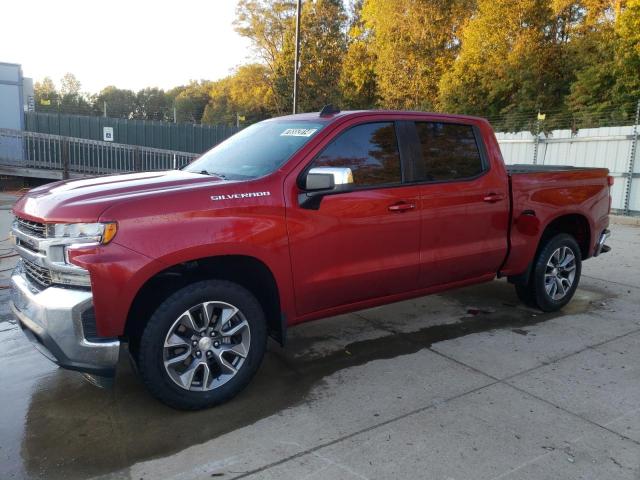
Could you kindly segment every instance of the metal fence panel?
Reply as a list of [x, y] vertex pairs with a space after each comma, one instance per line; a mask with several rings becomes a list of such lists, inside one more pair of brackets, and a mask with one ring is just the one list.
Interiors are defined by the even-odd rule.
[[199, 155], [193, 153], [161, 149], [48, 134], [4, 129], [0, 129], [0, 165], [47, 171], [45, 178], [50, 178], [51, 172], [60, 172], [63, 179], [72, 176], [88, 176], [121, 173], [137, 171], [169, 170], [183, 167]]
[[114, 142], [118, 143], [195, 153], [202, 153], [240, 130], [236, 126], [216, 125], [178, 124], [155, 121], [132, 120], [115, 118], [35, 112], [26, 112], [25, 117], [25, 130], [33, 132], [74, 137], [92, 140], [103, 141], [103, 127], [112, 127], [114, 131]]

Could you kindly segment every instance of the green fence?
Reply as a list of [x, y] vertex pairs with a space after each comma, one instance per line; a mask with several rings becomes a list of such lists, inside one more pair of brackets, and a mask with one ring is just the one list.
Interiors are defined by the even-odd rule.
[[156, 121], [132, 120], [114, 118], [35, 112], [27, 112], [25, 116], [25, 131], [80, 138], [100, 141], [104, 140], [104, 126], [113, 128], [113, 142], [123, 144], [136, 145], [168, 150], [197, 153], [201, 153], [237, 132], [238, 128], [234, 126], [222, 125], [203, 125], [180, 123], [176, 124]]

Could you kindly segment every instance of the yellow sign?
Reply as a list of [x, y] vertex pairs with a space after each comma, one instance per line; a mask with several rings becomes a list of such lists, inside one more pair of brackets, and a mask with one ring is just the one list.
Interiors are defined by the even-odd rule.
[[244, 121], [246, 120], [245, 116], [240, 116], [239, 114], [238, 119], [240, 121]]
[[537, 118], [540, 122], [541, 121], [545, 120], [546, 116], [546, 114], [537, 113], [539, 114], [537, 114]]
[[51, 105], [51, 100], [49, 99], [41, 99], [40, 102], [41, 105]]

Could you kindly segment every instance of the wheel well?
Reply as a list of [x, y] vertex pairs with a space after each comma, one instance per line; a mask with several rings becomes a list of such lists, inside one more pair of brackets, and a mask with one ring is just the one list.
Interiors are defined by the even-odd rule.
[[571, 214], [562, 216], [552, 221], [545, 229], [541, 237], [540, 246], [544, 244], [545, 240], [560, 233], [566, 233], [573, 236], [580, 247], [582, 259], [586, 259], [589, 255], [590, 245], [590, 227], [588, 221], [584, 216], [577, 214]]
[[[584, 216], [577, 214], [572, 214], [559, 217], [552, 221], [545, 229], [542, 234], [535, 252], [534, 261], [540, 250], [544, 247], [546, 240], [560, 233], [566, 233], [572, 235], [576, 240], [580, 248], [581, 257], [583, 260], [589, 257], [590, 235], [590, 229], [588, 221]], [[518, 285], [526, 285], [529, 280], [534, 262], [532, 260], [525, 271], [521, 274], [508, 276], [508, 280], [512, 283]]]
[[207, 279], [218, 279], [232, 281], [248, 289], [259, 301], [265, 313], [269, 335], [284, 345], [285, 327], [282, 316], [277, 285], [273, 274], [265, 264], [253, 257], [245, 256], [220, 256], [195, 260], [173, 266], [153, 276], [141, 287], [133, 301], [126, 322], [125, 333], [135, 354], [137, 344], [148, 320], [160, 304], [175, 291], [191, 283]]

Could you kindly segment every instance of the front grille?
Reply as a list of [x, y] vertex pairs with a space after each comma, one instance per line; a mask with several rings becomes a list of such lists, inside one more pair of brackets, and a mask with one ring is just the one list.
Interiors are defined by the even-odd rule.
[[19, 217], [15, 218], [17, 224], [18, 230], [29, 235], [40, 238], [46, 238], [46, 224], [32, 221]]
[[40, 266], [30, 261], [23, 258], [22, 260], [24, 268], [25, 273], [28, 278], [41, 287], [46, 288], [52, 285], [51, 271], [48, 269]]

